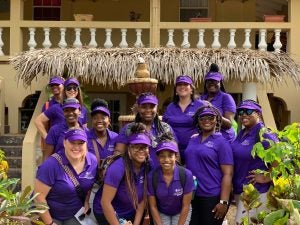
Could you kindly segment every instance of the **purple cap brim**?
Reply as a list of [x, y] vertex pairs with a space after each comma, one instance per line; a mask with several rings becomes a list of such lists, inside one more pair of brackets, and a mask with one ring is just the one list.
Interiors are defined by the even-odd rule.
[[71, 129], [67, 131], [65, 135], [65, 139], [71, 142], [74, 141], [78, 141], [78, 140], [82, 141], [87, 142], [87, 136], [85, 131], [81, 129]]
[[64, 85], [65, 87], [70, 85], [71, 84], [76, 84], [74, 85], [79, 86], [80, 85], [78, 80], [75, 78], [71, 78], [67, 79], [64, 83]]
[[72, 108], [77, 109], [81, 108], [80, 104], [78, 103], [65, 103], [64, 105], [63, 103], [62, 109], [68, 108]]
[[64, 80], [62, 78], [58, 77], [52, 77], [49, 82], [48, 85], [57, 85], [64, 84]]
[[210, 115], [217, 116], [217, 113], [213, 110], [210, 108], [205, 108], [199, 115], [198, 117], [201, 117], [206, 115]]
[[128, 140], [129, 144], [144, 144], [150, 146], [151, 146], [151, 144], [149, 136], [143, 133], [139, 133], [137, 134], [133, 134], [128, 137]]
[[168, 141], [162, 141], [164, 142], [160, 142], [157, 147], [156, 150], [156, 154], [157, 154], [162, 151], [164, 150], [171, 151], [175, 153], [178, 153], [179, 152], [178, 147], [176, 144], [176, 143]]
[[209, 72], [207, 75], [206, 73], [205, 80], [214, 80], [219, 81], [223, 80], [223, 75], [221, 73], [215, 72]]
[[107, 108], [102, 106], [100, 106], [96, 107], [96, 108], [92, 110], [91, 115], [96, 114], [94, 113], [100, 112], [104, 113], [110, 117], [110, 112]]
[[237, 110], [244, 109], [251, 109], [256, 111], [262, 113], [262, 110], [259, 104], [257, 103], [253, 103], [255, 102], [244, 100], [246, 101], [242, 101], [240, 105], [238, 106]]
[[176, 79], [176, 84], [180, 83], [193, 84], [193, 82], [192, 78], [186, 75], [180, 75], [182, 76], [178, 76]]
[[137, 101], [138, 105], [150, 103], [151, 104], [158, 105], [158, 100], [156, 96], [154, 95], [140, 95]]

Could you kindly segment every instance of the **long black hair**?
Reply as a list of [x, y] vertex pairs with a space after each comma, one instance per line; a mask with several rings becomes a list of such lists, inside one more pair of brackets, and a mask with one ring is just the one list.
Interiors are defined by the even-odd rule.
[[[205, 75], [208, 75], [210, 73], [219, 73], [219, 66], [217, 64], [213, 63], [210, 66], [208, 73]], [[226, 93], [226, 92], [223, 81], [221, 79], [220, 82], [220, 90], [225, 93]], [[207, 94], [208, 92], [207, 87], [206, 89], [206, 85], [207, 81], [205, 79], [204, 86], [204, 94]]]

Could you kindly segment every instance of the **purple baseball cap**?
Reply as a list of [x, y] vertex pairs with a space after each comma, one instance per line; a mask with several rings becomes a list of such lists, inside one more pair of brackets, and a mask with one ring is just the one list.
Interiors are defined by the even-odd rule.
[[51, 78], [50, 79], [48, 85], [57, 85], [64, 84], [64, 82], [63, 78], [56, 76]]
[[256, 102], [252, 100], [245, 100], [241, 102], [237, 109], [237, 110], [244, 109], [252, 109], [260, 113], [262, 113], [262, 110], [260, 105]]
[[137, 134], [133, 134], [128, 137], [128, 140], [129, 144], [144, 144], [150, 146], [151, 146], [151, 142], [149, 136], [144, 133], [139, 133]]
[[64, 85], [65, 87], [70, 85], [71, 84], [75, 84], [76, 86], [80, 86], [79, 81], [75, 78], [67, 78], [69, 79], [65, 80]]
[[87, 142], [87, 135], [85, 131], [81, 129], [77, 128], [73, 129], [69, 129], [65, 134], [65, 140], [71, 141], [70, 142], [79, 140], [82, 141]]
[[98, 112], [102, 112], [106, 114], [106, 116], [107, 114], [109, 118], [110, 117], [110, 113], [109, 109], [106, 109], [108, 108], [101, 106], [97, 106], [99, 107], [94, 108], [91, 113], [91, 115], [93, 115], [97, 113]]
[[223, 75], [221, 73], [217, 72], [208, 72], [205, 77], [205, 80], [214, 80], [219, 81], [223, 80]]
[[208, 108], [206, 108], [200, 113], [198, 117], [200, 117], [198, 118], [202, 117], [206, 115], [210, 115], [217, 116], [217, 114], [213, 109], [206, 107]]
[[138, 98], [137, 102], [138, 104], [139, 105], [148, 103], [156, 105], [158, 105], [158, 100], [156, 96], [152, 94], [141, 94]]
[[156, 154], [157, 154], [161, 151], [165, 150], [172, 151], [172, 152], [177, 153], [179, 152], [178, 147], [176, 143], [171, 141], [163, 141], [159, 143], [156, 149]]
[[67, 98], [66, 100], [65, 98], [63, 105], [62, 104], [62, 109], [68, 108], [72, 108], [79, 109], [81, 108], [80, 102], [75, 98]]
[[180, 83], [193, 84], [193, 82], [192, 78], [186, 75], [181, 75], [177, 77], [176, 80], [176, 84]]

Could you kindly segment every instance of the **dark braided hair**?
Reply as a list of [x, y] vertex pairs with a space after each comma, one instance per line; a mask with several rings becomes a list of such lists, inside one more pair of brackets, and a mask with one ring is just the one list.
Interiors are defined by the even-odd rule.
[[[209, 70], [207, 74], [211, 72], [218, 73], [219, 73], [219, 68], [217, 64], [213, 63], [210, 65], [210, 66]], [[220, 90], [225, 93], [226, 93], [226, 92], [223, 81], [221, 79], [220, 84]], [[204, 92], [205, 94], [209, 92], [208, 91], [206, 87], [206, 82], [208, 81], [205, 81], [204, 86]]]
[[101, 106], [107, 108], [108, 108], [108, 104], [107, 101], [103, 100], [105, 99], [96, 98], [96, 100], [95, 98], [91, 104], [91, 111], [92, 111], [97, 107]]
[[[125, 173], [125, 179], [129, 194], [133, 203], [134, 208], [137, 209], [138, 205], [138, 196], [137, 191], [135, 185], [135, 176], [134, 172], [132, 168], [132, 161], [129, 156], [128, 149], [124, 154], [123, 159], [124, 157]], [[143, 133], [147, 135], [149, 135], [147, 131], [146, 130], [146, 126], [142, 123], [136, 123], [132, 125], [131, 130], [131, 135], [134, 134]], [[145, 163], [144, 176], [144, 188], [143, 186], [144, 198], [146, 195], [147, 196], [147, 176], [150, 170], [150, 166], [149, 159], [147, 156]], [[147, 205], [147, 197], [146, 197], [145, 204], [146, 207]]]
[[208, 108], [215, 112], [217, 116], [216, 117], [217, 124], [216, 125], [216, 132], [220, 132], [221, 129], [222, 117], [218, 109], [215, 107], [211, 105], [207, 105], [199, 108], [195, 113], [193, 117], [193, 123], [194, 125], [198, 130], [200, 134], [202, 131], [200, 127], [198, 122], [199, 116], [204, 110]]

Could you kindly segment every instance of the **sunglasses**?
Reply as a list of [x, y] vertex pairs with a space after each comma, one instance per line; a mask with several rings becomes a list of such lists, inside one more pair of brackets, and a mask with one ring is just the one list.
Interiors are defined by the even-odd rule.
[[237, 112], [239, 116], [241, 116], [245, 114], [248, 116], [252, 114], [252, 113], [256, 111], [253, 109], [239, 109]]
[[81, 214], [78, 218], [80, 221], [84, 220], [86, 215], [89, 215], [91, 212], [91, 208], [89, 208], [86, 213]]
[[199, 117], [199, 121], [204, 122], [202, 121], [207, 121], [207, 120], [212, 122], [213, 121], [215, 120], [215, 116], [210, 115], [212, 116], [207, 116]]
[[130, 146], [133, 152], [144, 152], [148, 151], [148, 146], [146, 145], [135, 145], [134, 144], [130, 145]]
[[75, 86], [71, 85], [73, 86], [68, 86], [66, 87], [66, 91], [72, 91], [70, 90], [78, 91], [79, 86], [78, 88], [78, 86]]

